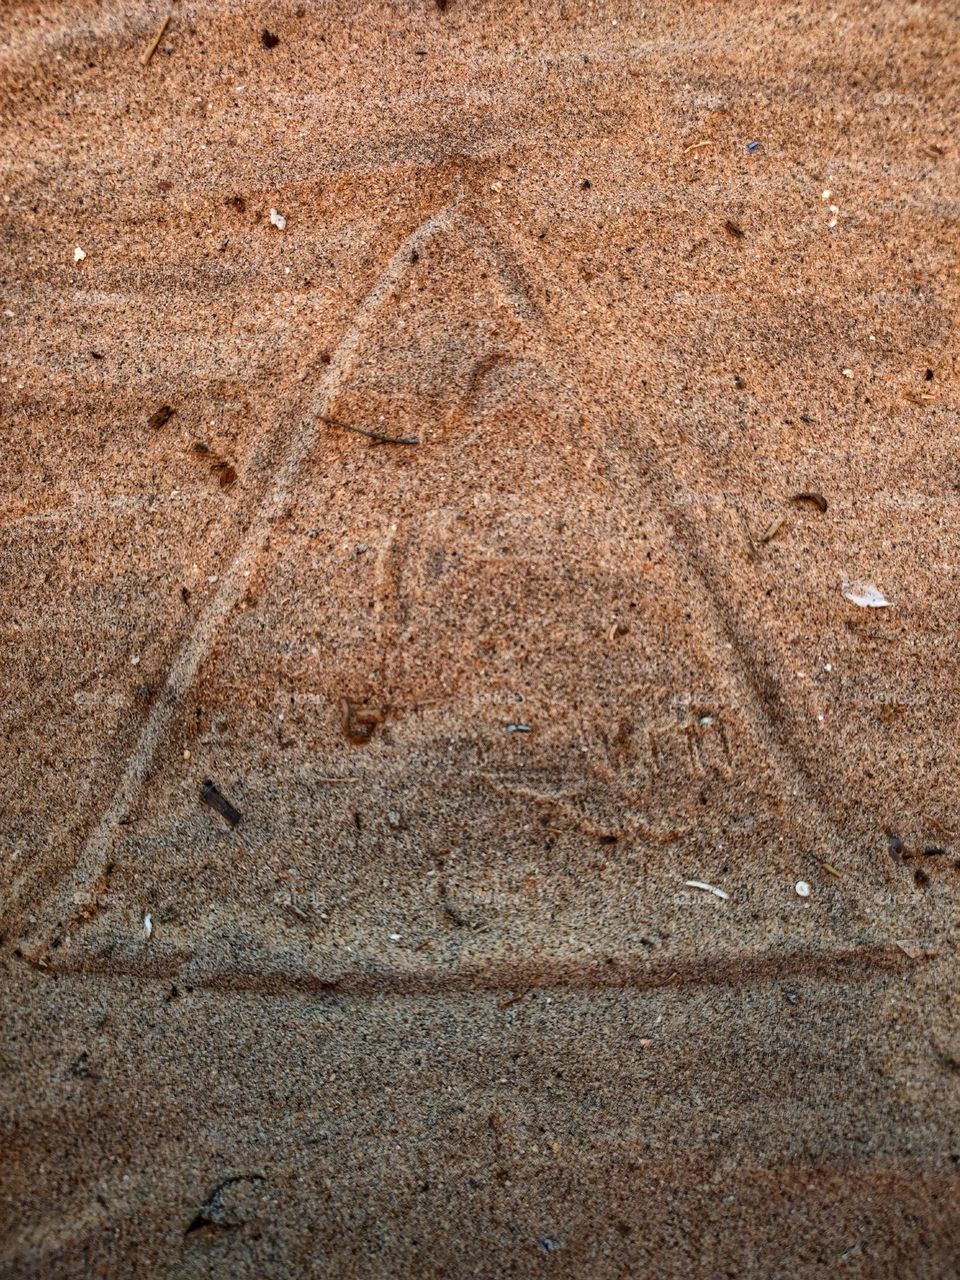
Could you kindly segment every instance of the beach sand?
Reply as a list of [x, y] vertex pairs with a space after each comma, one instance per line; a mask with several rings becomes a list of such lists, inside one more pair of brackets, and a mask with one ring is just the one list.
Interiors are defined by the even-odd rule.
[[958, 278], [958, 17], [950, 4], [310, 3], [10, 3], [0, 15], [0, 422], [0, 853], [4, 884], [0, 957], [1, 1273], [18, 1276], [952, 1276], [960, 1249], [960, 1028], [956, 939], [960, 883]]

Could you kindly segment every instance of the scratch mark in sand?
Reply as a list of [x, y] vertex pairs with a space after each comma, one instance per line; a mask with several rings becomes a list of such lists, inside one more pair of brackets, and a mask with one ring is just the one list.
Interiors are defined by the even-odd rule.
[[155, 702], [126, 763], [108, 807], [87, 839], [69, 879], [70, 900], [98, 875], [116, 837], [117, 830], [134, 806], [151, 769], [153, 758], [175, 713], [226, 620], [246, 588], [245, 572], [254, 568], [269, 531], [270, 523], [282, 512], [302, 466], [314, 446], [320, 422], [350, 366], [373, 318], [409, 270], [412, 254], [458, 218], [455, 201], [418, 225], [400, 245], [359, 307], [352, 324], [322, 373], [312, 407], [291, 439], [288, 449], [267, 486], [266, 493], [246, 532], [231, 565], [172, 662], [164, 688]]
[[[731, 676], [740, 683], [756, 727], [765, 738], [785, 791], [805, 810], [815, 829], [818, 821], [835, 848], [843, 848], [843, 822], [803, 761], [799, 752], [780, 722], [781, 689], [769, 692], [760, 673], [755, 644], [742, 630], [711, 574], [699, 539], [692, 525], [677, 508], [670, 496], [682, 487], [671, 467], [666, 476], [643, 475], [658, 506], [658, 514], [671, 534], [679, 565], [699, 582], [710, 611], [715, 635], [729, 642], [733, 659], [729, 668]], [[553, 333], [556, 349], [564, 351], [575, 367], [580, 361], [579, 353], [570, 351], [564, 345], [562, 335]], [[538, 269], [563, 293], [562, 281], [541, 262]], [[515, 238], [508, 227], [500, 225], [500, 235], [511, 245]], [[610, 461], [615, 467], [617, 459], [611, 456]], [[513, 251], [519, 261], [523, 254]], [[625, 452], [632, 458], [629, 446]]]
[[655, 960], [636, 954], [554, 957], [520, 957], [511, 962], [490, 961], [449, 968], [393, 968], [375, 971], [353, 968], [320, 971], [306, 967], [278, 969], [206, 966], [197, 961], [194, 948], [133, 956], [57, 954], [57, 964], [43, 965], [42, 972], [75, 978], [133, 978], [144, 984], [177, 980], [222, 996], [231, 993], [270, 997], [335, 994], [366, 998], [391, 997], [448, 997], [508, 991], [563, 989], [574, 991], [715, 987], [739, 988], [784, 979], [809, 978], [846, 986], [911, 971], [918, 962], [907, 957], [895, 942], [876, 942], [826, 948], [776, 949], [702, 957], [678, 955]]

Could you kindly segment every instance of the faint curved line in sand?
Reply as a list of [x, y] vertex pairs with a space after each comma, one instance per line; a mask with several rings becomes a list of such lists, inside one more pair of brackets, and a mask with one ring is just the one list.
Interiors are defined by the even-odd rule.
[[233, 561], [172, 662], [163, 690], [159, 694], [127, 759], [109, 805], [85, 843], [69, 877], [68, 891], [78, 893], [97, 875], [115, 839], [118, 828], [133, 807], [150, 772], [152, 761], [174, 714], [226, 620], [245, 589], [245, 572], [254, 568], [273, 520], [281, 512], [316, 441], [320, 420], [349, 369], [371, 321], [409, 270], [412, 254], [457, 220], [483, 232], [458, 214], [455, 200], [424, 221], [401, 243], [359, 307], [353, 321], [322, 374], [310, 411], [295, 434], [285, 455], [268, 482], [266, 494], [248, 527]]

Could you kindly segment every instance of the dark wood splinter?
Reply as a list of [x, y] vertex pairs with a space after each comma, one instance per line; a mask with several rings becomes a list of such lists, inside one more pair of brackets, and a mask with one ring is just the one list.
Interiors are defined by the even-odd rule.
[[202, 782], [201, 793], [201, 800], [223, 817], [231, 828], [236, 827], [241, 819], [242, 815], [222, 794], [211, 780], [207, 779]]
[[370, 429], [362, 428], [328, 416], [320, 415], [320, 421], [328, 425], [361, 435], [371, 440], [375, 443], [398, 445], [417, 445], [421, 442], [416, 437], [400, 437], [390, 436]]

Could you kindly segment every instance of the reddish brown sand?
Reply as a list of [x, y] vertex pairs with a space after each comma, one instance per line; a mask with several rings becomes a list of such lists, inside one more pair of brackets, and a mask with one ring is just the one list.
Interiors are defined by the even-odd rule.
[[[948, 1277], [960, 1254], [960, 1041], [956, 948], [960, 881], [958, 292], [958, 11], [949, 3], [548, 3], [412, 0], [337, 4], [6, 2], [0, 20], [2, 426], [0, 465], [0, 847], [4, 880], [1, 1065], [3, 1276]], [[863, 609], [842, 596], [843, 581], [873, 583], [893, 607]], [[206, 779], [243, 815], [235, 829], [201, 796]]]

